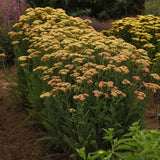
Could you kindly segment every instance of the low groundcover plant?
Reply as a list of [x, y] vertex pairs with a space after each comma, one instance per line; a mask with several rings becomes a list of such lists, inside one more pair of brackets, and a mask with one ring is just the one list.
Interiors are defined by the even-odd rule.
[[112, 36], [108, 37], [96, 31], [89, 25], [90, 21], [76, 17], [68, 16], [63, 9], [41, 8], [38, 7], [34, 9], [30, 8], [26, 10], [27, 14], [20, 17], [19, 22], [13, 26], [13, 31], [8, 33], [13, 40], [12, 44], [15, 44], [15, 52], [17, 68], [17, 80], [21, 94], [26, 98], [30, 105], [29, 114], [40, 124], [46, 129], [41, 140], [48, 140], [48, 144], [62, 149], [64, 153], [69, 154], [73, 152], [77, 148], [85, 147], [87, 152], [96, 150], [101, 148], [105, 149], [110, 145], [103, 141], [104, 132], [103, 128], [114, 128], [115, 132], [115, 136], [119, 136], [127, 132], [129, 125], [138, 120], [142, 120], [142, 115], [144, 111], [144, 106], [152, 93], [156, 93], [160, 88], [158, 84], [160, 77], [155, 73], [150, 73], [149, 67], [150, 63], [150, 59], [145, 50], [139, 49], [121, 39], [118, 39]]
[[104, 139], [105, 141], [110, 143], [111, 145], [111, 149], [104, 151], [106, 150], [99, 150], [93, 153], [88, 153], [90, 154], [86, 155], [85, 148], [77, 149], [77, 151], [82, 159], [87, 160], [114, 160], [154, 160], [159, 160], [160, 154], [160, 131], [156, 130], [140, 130], [140, 127], [139, 127], [137, 122], [130, 127], [129, 132], [128, 134], [124, 135], [122, 139], [114, 139], [114, 129], [110, 128], [107, 130], [105, 130], [106, 132]]

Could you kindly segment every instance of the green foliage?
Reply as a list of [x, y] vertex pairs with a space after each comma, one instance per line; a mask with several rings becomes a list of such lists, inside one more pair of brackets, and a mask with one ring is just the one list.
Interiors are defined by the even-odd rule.
[[113, 129], [109, 129], [105, 130], [105, 135], [104, 139], [105, 141], [110, 143], [111, 147], [109, 150], [99, 150], [93, 153], [86, 153], [85, 148], [77, 149], [77, 153], [78, 152], [80, 157], [84, 160], [137, 160], [135, 159], [142, 160], [159, 160], [160, 154], [160, 138], [159, 140], [160, 135], [160, 131], [156, 130], [140, 130], [138, 123], [134, 123], [130, 128], [128, 134], [124, 135], [124, 137], [120, 139], [114, 139], [113, 137], [114, 131]]
[[156, 73], [160, 74], [159, 66], [160, 56], [159, 52], [160, 50], [160, 17], [152, 15], [140, 15], [134, 18], [132, 17], [129, 17], [123, 18], [112, 23], [112, 27], [110, 30], [102, 31], [106, 36], [111, 35], [113, 35], [119, 38], [122, 38], [127, 42], [132, 44], [138, 48], [142, 48], [146, 50], [147, 51], [150, 58], [153, 59], [153, 71], [156, 71]]
[[145, 6], [144, 10], [145, 8], [145, 14], [151, 14], [156, 16], [160, 16], [160, 1], [158, 0], [146, 0], [144, 6]]
[[144, 111], [144, 106], [150, 98], [152, 91], [155, 92], [160, 89], [159, 84], [152, 83], [151, 78], [155, 76], [147, 72], [150, 61], [145, 50], [137, 49], [132, 45], [114, 37], [107, 37], [96, 31], [89, 25], [90, 21], [76, 17], [69, 16], [61, 9], [53, 9], [49, 7], [43, 8], [38, 7], [34, 9], [32, 8], [27, 9], [27, 14], [20, 17], [20, 21], [13, 26], [13, 30], [8, 34], [12, 39], [15, 46], [15, 50], [17, 69], [17, 79], [22, 95], [29, 101], [30, 107], [29, 112], [32, 116], [35, 123], [41, 124], [44, 128], [41, 140], [47, 140], [48, 144], [53, 145], [67, 154], [72, 153], [77, 148], [85, 147], [87, 152], [100, 149], [104, 149], [108, 147], [103, 140], [104, 132], [103, 128], [109, 128], [114, 127], [116, 137], [121, 135], [127, 132], [130, 125], [134, 122], [138, 120], [142, 121], [142, 115]]
[[0, 27], [0, 53], [6, 53], [4, 54], [8, 57], [5, 58], [5, 64], [11, 65], [12, 63], [13, 65], [13, 60], [14, 56], [13, 51], [13, 45], [12, 47], [11, 41], [8, 35], [7, 36], [8, 29], [1, 24]]
[[96, 12], [98, 9], [98, 14], [100, 18], [112, 18], [124, 16], [135, 15], [142, 12], [143, 8], [144, 0], [139, 1], [137, 0], [106, 0], [108, 1], [101, 0], [97, 0], [96, 2], [95, 0], [95, 4], [96, 10], [95, 8]]
[[91, 9], [90, 6], [92, 2], [91, 1], [93, 0], [77, 1], [76, 4], [74, 0], [39, 0], [41, 1], [37, 0], [27, 0], [28, 3], [33, 7], [45, 7], [49, 6], [53, 8], [63, 8], [69, 15], [76, 16], [87, 15], [91, 13]]

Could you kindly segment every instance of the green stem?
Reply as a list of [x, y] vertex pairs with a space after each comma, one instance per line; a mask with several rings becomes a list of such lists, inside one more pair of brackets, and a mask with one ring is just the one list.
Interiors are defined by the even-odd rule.
[[2, 62], [3, 72], [5, 75], [6, 79], [9, 83], [10, 85], [11, 83], [11, 81], [9, 76], [7, 72], [6, 71], [5, 63], [4, 62], [4, 58], [2, 56]]

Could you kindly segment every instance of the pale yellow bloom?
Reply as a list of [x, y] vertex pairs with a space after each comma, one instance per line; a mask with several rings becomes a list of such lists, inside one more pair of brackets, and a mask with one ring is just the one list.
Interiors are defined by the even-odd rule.
[[83, 101], [87, 98], [86, 97], [90, 96], [88, 94], [84, 93], [85, 94], [81, 94], [73, 96], [73, 99]]
[[28, 63], [24, 63], [19, 65], [22, 67], [26, 67], [28, 64]]
[[154, 73], [150, 74], [150, 76], [157, 80], [160, 80], [160, 76], [158, 74]]
[[146, 94], [140, 91], [134, 91], [135, 95], [136, 94], [138, 99], [143, 100], [146, 96]]
[[139, 76], [133, 76], [133, 80], [134, 79], [138, 81], [140, 81], [141, 80]]
[[73, 108], [70, 108], [69, 111], [71, 113], [73, 113], [77, 111]]
[[129, 80], [125, 79], [122, 81], [122, 84], [129, 84], [131, 87], [133, 85]]
[[18, 41], [12, 41], [12, 44], [15, 45], [21, 43]]
[[41, 94], [40, 97], [40, 98], [49, 97], [51, 96], [51, 92], [45, 92]]
[[113, 81], [109, 81], [107, 82], [106, 83], [108, 87], [113, 87], [114, 83]]
[[3, 52], [2, 54], [1, 52], [0, 57], [5, 57], [6, 56]]
[[26, 61], [28, 57], [26, 56], [20, 56], [19, 58], [18, 56], [18, 61]]
[[104, 94], [102, 91], [97, 90], [93, 90], [92, 93], [93, 93], [95, 97], [99, 97]]

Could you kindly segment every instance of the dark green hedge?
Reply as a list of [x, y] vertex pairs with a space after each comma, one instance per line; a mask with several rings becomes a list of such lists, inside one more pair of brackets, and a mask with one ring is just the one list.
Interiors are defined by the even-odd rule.
[[145, 0], [140, 0], [142, 1], [136, 0], [27, 0], [27, 1], [32, 7], [36, 6], [37, 7], [44, 7], [49, 6], [53, 8], [62, 8], [70, 15], [76, 16], [85, 15], [93, 16], [97, 18], [115, 18], [123, 16], [134, 15], [142, 13]]

